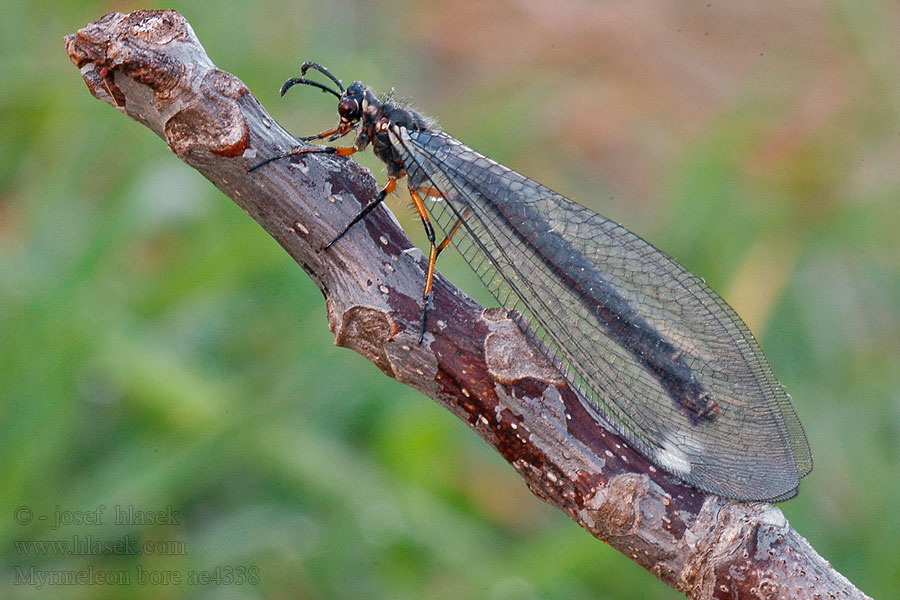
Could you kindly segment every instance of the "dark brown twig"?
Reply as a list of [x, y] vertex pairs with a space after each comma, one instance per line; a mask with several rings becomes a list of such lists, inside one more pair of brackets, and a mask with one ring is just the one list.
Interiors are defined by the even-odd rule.
[[421, 292], [425, 262], [386, 209], [379, 208], [327, 253], [319, 250], [377, 192], [372, 176], [350, 159], [310, 154], [274, 163], [248, 175], [248, 166], [293, 147], [297, 140], [275, 123], [240, 80], [214, 67], [186, 20], [175, 11], [146, 11], [129, 14], [111, 13], [66, 38], [66, 48], [94, 96], [109, 103], [161, 136], [177, 156], [199, 171], [254, 218], [307, 271], [325, 295], [329, 322], [337, 344], [354, 349], [377, 365], [387, 375], [421, 390], [469, 424], [513, 466], [536, 495], [557, 507], [598, 538], [603, 539], [691, 598], [866, 598], [809, 546], [790, 526], [779, 509], [767, 503], [735, 503], [694, 490], [661, 472], [614, 434], [599, 426], [563, 379], [528, 342], [505, 310], [483, 308], [441, 277], [436, 277], [433, 317], [423, 345], [417, 343]]

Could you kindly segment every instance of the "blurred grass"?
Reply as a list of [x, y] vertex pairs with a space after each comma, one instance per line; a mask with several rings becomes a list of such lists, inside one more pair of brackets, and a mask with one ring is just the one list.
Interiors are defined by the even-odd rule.
[[[320, 292], [252, 221], [143, 128], [90, 97], [62, 48], [61, 37], [109, 11], [142, 8], [132, 2], [10, 2], [0, 26], [0, 120], [0, 516], [0, 596], [11, 598], [574, 598], [675, 598], [679, 595], [530, 495], [510, 468], [462, 424], [421, 395], [394, 382], [352, 352], [332, 347]], [[660, 2], [655, 6], [448, 2], [259, 2], [214, 9], [200, 2], [177, 2], [218, 66], [239, 75], [279, 119], [300, 134], [331, 124], [335, 107], [316, 93], [278, 102], [277, 88], [303, 58], [317, 58], [342, 76], [410, 96], [457, 138], [628, 225], [704, 276], [746, 316], [791, 395], [809, 436], [817, 465], [796, 499], [781, 506], [794, 525], [837, 569], [874, 597], [890, 597], [900, 576], [900, 280], [900, 73], [896, 65], [900, 11], [888, 0], [863, 3], [765, 2], [754, 8]], [[23, 586], [13, 580], [15, 567], [192, 572], [230, 565], [259, 567], [257, 585]], [[157, 556], [22, 556], [12, 541], [68, 538], [184, 540], [186, 553]], [[50, 528], [46, 522], [18, 525], [12, 515], [19, 505], [51, 517], [54, 510], [87, 510], [106, 505], [104, 525]], [[180, 511], [179, 525], [116, 526], [110, 516], [115, 505]], [[441, 270], [484, 301], [486, 297], [457, 256], [446, 256]], [[422, 237], [401, 193], [391, 204], [415, 240]], [[359, 159], [381, 177], [384, 169], [368, 154]]]

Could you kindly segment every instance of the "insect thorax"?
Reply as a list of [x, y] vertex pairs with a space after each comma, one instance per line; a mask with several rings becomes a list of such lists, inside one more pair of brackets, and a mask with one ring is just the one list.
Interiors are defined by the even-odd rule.
[[395, 101], [389, 97], [382, 100], [377, 111], [365, 114], [363, 126], [357, 138], [357, 147], [360, 148], [360, 141], [363, 147], [371, 141], [374, 154], [387, 165], [388, 176], [399, 177], [406, 171], [406, 167], [403, 163], [398, 152], [392, 146], [388, 127], [398, 126], [411, 131], [431, 130], [434, 126], [433, 120], [423, 115], [406, 104]]

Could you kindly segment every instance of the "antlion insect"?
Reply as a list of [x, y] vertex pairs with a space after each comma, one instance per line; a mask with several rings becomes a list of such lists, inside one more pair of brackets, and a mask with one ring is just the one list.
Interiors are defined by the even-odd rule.
[[[335, 140], [356, 130], [353, 146], [302, 146], [253, 166], [252, 171], [277, 159], [308, 153], [331, 153], [348, 156], [369, 146], [387, 166], [388, 181], [378, 194], [325, 248], [331, 247], [390, 194], [403, 176], [429, 240], [429, 259], [424, 285], [421, 336], [425, 334], [435, 261], [451, 240], [500, 303], [521, 312], [520, 325], [588, 403], [598, 421], [609, 424], [659, 467], [702, 490], [740, 500], [782, 500], [795, 495], [800, 479], [811, 471], [812, 461], [804, 430], [757, 342], [741, 319], [703, 280], [630, 231], [522, 175], [482, 155], [435, 127], [432, 121], [392, 97], [377, 98], [373, 90], [357, 80], [346, 88], [325, 67], [306, 61], [298, 78], [288, 79], [281, 88], [282, 95], [297, 83], [316, 87], [337, 97], [339, 121], [335, 127], [300, 140]], [[304, 77], [311, 68], [327, 76], [337, 88]], [[437, 245], [432, 218], [447, 236]], [[422, 198], [437, 200], [429, 209]]]

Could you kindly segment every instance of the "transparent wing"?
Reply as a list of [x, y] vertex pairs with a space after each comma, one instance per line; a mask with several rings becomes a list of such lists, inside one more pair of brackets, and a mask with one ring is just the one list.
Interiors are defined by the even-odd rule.
[[812, 463], [805, 435], [785, 393], [748, 328], [735, 313], [704, 281], [628, 230], [475, 151], [443, 132], [415, 132], [394, 126], [391, 132], [392, 145], [407, 169], [410, 185], [426, 194], [436, 192], [446, 200], [431, 206], [432, 217], [446, 233], [463, 221], [452, 242], [501, 304], [527, 315], [522, 328], [539, 341], [546, 354], [576, 388], [635, 447], [663, 469], [704, 490], [740, 500], [779, 500], [795, 495], [799, 480], [811, 470]]

